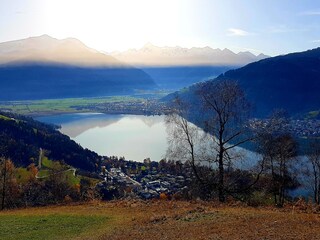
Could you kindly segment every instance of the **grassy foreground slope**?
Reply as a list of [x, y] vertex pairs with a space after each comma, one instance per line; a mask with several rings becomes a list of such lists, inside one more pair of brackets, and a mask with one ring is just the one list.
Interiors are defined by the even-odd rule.
[[320, 239], [320, 218], [318, 214], [301, 212], [296, 209], [290, 208], [281, 210], [277, 209], [264, 209], [243, 207], [215, 206], [211, 203], [195, 203], [175, 201], [157, 201], [153, 202], [131, 201], [118, 201], [114, 202], [96, 203], [79, 205], [33, 208], [0, 212], [0, 239], [7, 239], [126, 239], [247, 239]]
[[[24, 216], [18, 216], [6, 215], [1, 218], [1, 239], [62, 239], [62, 235], [66, 239], [74, 236], [80, 234], [86, 235], [86, 233], [90, 233], [95, 227], [99, 227], [101, 224], [106, 222], [107, 218], [100, 216], [80, 216], [64, 214], [40, 214], [42, 215]], [[12, 226], [15, 226], [15, 229], [11, 229]]]

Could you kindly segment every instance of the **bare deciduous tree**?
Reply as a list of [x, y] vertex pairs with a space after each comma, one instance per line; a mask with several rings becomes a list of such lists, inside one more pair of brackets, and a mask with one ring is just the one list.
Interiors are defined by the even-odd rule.
[[[199, 115], [195, 118], [198, 120], [197, 124], [203, 128], [205, 133], [201, 133], [198, 127], [187, 121], [193, 113], [194, 105], [192, 107], [180, 99], [176, 99], [173, 113], [167, 116], [167, 123], [171, 123], [171, 128], [169, 132], [171, 137], [169, 142], [170, 152], [178, 155], [181, 160], [189, 160], [197, 180], [204, 186], [211, 189], [217, 189], [218, 193], [219, 201], [224, 202], [227, 191], [225, 183], [225, 169], [235, 159], [232, 153], [235, 148], [253, 139], [248, 132], [247, 123], [250, 107], [245, 95], [237, 83], [233, 81], [218, 81], [214, 82], [202, 83], [197, 94], [199, 104], [197, 111]], [[203, 169], [199, 166], [205, 166]], [[211, 168], [211, 171], [206, 171]]]
[[253, 139], [247, 135], [248, 131], [245, 124], [248, 119], [250, 107], [249, 103], [247, 100], [243, 91], [235, 81], [225, 81], [219, 81], [212, 83], [205, 83], [198, 92], [202, 101], [204, 109], [207, 113], [207, 117], [205, 121], [205, 131], [211, 135], [216, 147], [216, 155], [215, 157], [218, 164], [218, 192], [220, 202], [225, 202], [225, 184], [224, 179], [225, 167], [229, 162], [233, 160], [231, 152], [234, 148]]
[[199, 152], [199, 148], [201, 141], [201, 133], [198, 127], [191, 123], [187, 120], [188, 118], [190, 107], [188, 104], [177, 97], [174, 99], [171, 110], [171, 113], [166, 116], [166, 122], [168, 134], [168, 140], [169, 146], [167, 152], [167, 156], [172, 159], [179, 160], [186, 162], [190, 162], [192, 168], [196, 178], [201, 184], [205, 184], [203, 177], [199, 172], [198, 165], [200, 162], [201, 157]]

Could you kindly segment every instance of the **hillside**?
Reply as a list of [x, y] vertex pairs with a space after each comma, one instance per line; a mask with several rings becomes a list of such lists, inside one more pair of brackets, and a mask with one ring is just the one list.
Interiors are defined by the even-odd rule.
[[32, 163], [38, 164], [38, 161], [40, 148], [46, 150], [47, 157], [53, 160], [62, 160], [67, 164], [88, 171], [95, 171], [95, 165], [99, 160], [99, 156], [90, 150], [84, 149], [78, 144], [65, 135], [64, 135], [57, 130], [55, 126], [44, 124], [34, 120], [31, 118], [9, 113], [0, 113], [0, 151], [3, 156], [11, 159], [17, 167], [25, 167]]
[[138, 89], [147, 90], [156, 88], [156, 85], [150, 76], [143, 71], [121, 62], [112, 57], [87, 47], [83, 43], [76, 39], [70, 39], [58, 40], [47, 35], [9, 42], [0, 43], [0, 87], [2, 90], [0, 100], [25, 100], [54, 98], [104, 96], [114, 94], [129, 94]]
[[139, 89], [154, 89], [156, 86], [151, 77], [141, 70], [130, 68], [88, 67], [53, 64], [35, 62], [33, 63], [13, 63], [4, 65], [0, 65], [0, 86], [2, 93], [0, 96], [0, 100], [33, 100], [42, 99], [65, 98], [90, 97], [112, 95], [130, 94]]
[[[249, 64], [239, 69], [227, 71], [226, 73], [222, 74], [215, 79], [209, 81], [222, 80], [236, 80], [243, 88], [254, 108], [254, 115], [260, 117], [266, 117], [274, 108], [283, 108], [292, 116], [296, 116], [320, 109], [320, 48], [298, 53], [294, 53], [282, 56], [273, 57]], [[197, 86], [193, 86], [188, 89], [180, 93], [186, 98], [194, 98], [193, 93], [197, 90]], [[170, 99], [170, 95], [168, 97], [164, 99]]]
[[257, 115], [266, 116], [273, 108], [281, 108], [285, 109], [292, 115], [298, 114], [320, 109], [320, 48], [304, 52], [289, 54], [284, 56], [280, 56], [263, 60], [248, 65], [242, 68], [233, 71], [229, 71], [221, 75], [216, 79], [230, 79], [238, 81], [240, 85], [244, 88], [250, 100], [255, 106]]

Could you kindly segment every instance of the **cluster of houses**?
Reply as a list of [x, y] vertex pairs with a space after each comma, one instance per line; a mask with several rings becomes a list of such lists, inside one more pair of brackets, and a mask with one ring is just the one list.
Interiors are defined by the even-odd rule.
[[320, 137], [320, 120], [314, 119], [310, 120], [292, 120], [289, 127], [292, 132], [301, 137]]
[[[320, 137], [320, 120], [316, 119], [305, 119], [301, 120], [297, 119], [291, 119], [284, 127], [290, 132], [294, 135], [300, 137]], [[267, 127], [268, 123], [268, 119], [254, 119], [250, 122], [250, 126], [252, 129], [263, 128]]]
[[130, 114], [156, 115], [160, 115], [169, 111], [168, 107], [163, 103], [154, 99], [142, 99], [144, 100], [128, 101], [111, 102], [101, 103], [95, 103], [88, 106], [80, 106], [76, 108], [79, 110], [88, 109], [88, 107], [91, 111], [98, 112], [117, 114], [121, 113]]
[[187, 187], [190, 183], [192, 179], [181, 175], [177, 175], [158, 173], [154, 171], [149, 173], [143, 177], [138, 177], [133, 174], [129, 175], [125, 174], [120, 168], [112, 168], [108, 170], [103, 166], [100, 175], [102, 180], [97, 186], [103, 194], [109, 194], [109, 196], [105, 196], [105, 199], [111, 199], [119, 197], [124, 197], [128, 195], [138, 197], [145, 200], [155, 198], [159, 198], [161, 195], [172, 196], [176, 194], [181, 194], [189, 189]]
[[191, 178], [187, 178], [184, 176], [180, 175], [162, 174], [158, 173], [152, 174], [152, 173], [147, 175], [141, 179], [141, 184], [142, 188], [138, 193], [139, 196], [143, 199], [159, 198], [161, 194], [165, 194], [171, 196], [178, 193], [182, 193], [187, 190], [191, 182]]

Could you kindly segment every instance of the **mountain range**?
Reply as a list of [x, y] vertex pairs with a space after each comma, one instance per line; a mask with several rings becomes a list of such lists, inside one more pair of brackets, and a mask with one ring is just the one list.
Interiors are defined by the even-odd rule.
[[202, 48], [162, 47], [157, 47], [151, 44], [146, 44], [142, 49], [108, 54], [103, 53], [88, 47], [80, 41], [74, 38], [69, 38], [60, 40], [46, 35], [1, 43], [0, 44], [0, 87], [2, 91], [0, 100], [25, 100], [78, 97], [88, 97], [112, 95], [132, 94], [138, 90], [144, 90], [165, 89], [176, 90], [194, 83], [212, 78], [226, 71], [266, 57], [263, 53], [257, 56], [249, 52], [234, 53], [227, 49], [221, 50], [208, 47]]
[[[266, 117], [275, 109], [284, 109], [292, 116], [301, 116], [311, 111], [320, 111], [320, 47], [312, 50], [269, 58], [252, 63], [238, 69], [228, 71], [214, 79], [208, 81], [208, 83], [221, 80], [230, 80], [237, 81], [247, 95], [248, 99], [252, 104], [254, 108], [254, 116], [259, 117]], [[164, 100], [169, 100], [176, 94], [181, 96], [185, 99], [192, 101], [196, 98], [196, 92], [198, 88], [198, 84], [168, 96]]]
[[159, 47], [147, 42], [141, 49], [132, 49], [122, 52], [112, 52], [111, 55], [121, 61], [138, 67], [157, 66], [197, 66], [241, 66], [269, 57], [263, 54], [255, 55], [249, 51], [241, 52], [237, 54], [226, 48], [222, 50], [220, 49], [214, 49], [208, 46], [203, 48], [197, 47], [188, 48], [178, 47]]
[[74, 38], [70, 38], [59, 40], [46, 35], [36, 37], [32, 37], [25, 39], [0, 43], [0, 62], [1, 64], [13, 62], [31, 62], [54, 63], [88, 67], [89, 66], [100, 67], [128, 67], [128, 65], [123, 63], [108, 55], [99, 52], [86, 46], [80, 41]]
[[112, 57], [85, 46], [83, 43], [76, 39], [71, 38], [59, 40], [46, 35], [41, 36], [3, 43], [0, 44], [0, 87], [2, 91], [0, 98], [2, 100], [16, 100], [57, 98], [78, 97], [86, 97], [133, 93], [136, 89], [143, 90], [155, 89], [157, 86], [149, 75], [141, 70], [119, 61]]
[[252, 62], [267, 58], [268, 56], [261, 54], [256, 56], [250, 52], [241, 52], [237, 54], [228, 49], [213, 49], [207, 46], [202, 48], [196, 47], [191, 48], [173, 47], [159, 47], [149, 43], [140, 49], [132, 49], [122, 52], [112, 52], [111, 55], [121, 61], [135, 66], [141, 69], [151, 76], [160, 88], [176, 90], [200, 81], [204, 81], [218, 76], [228, 70], [240, 67]]

